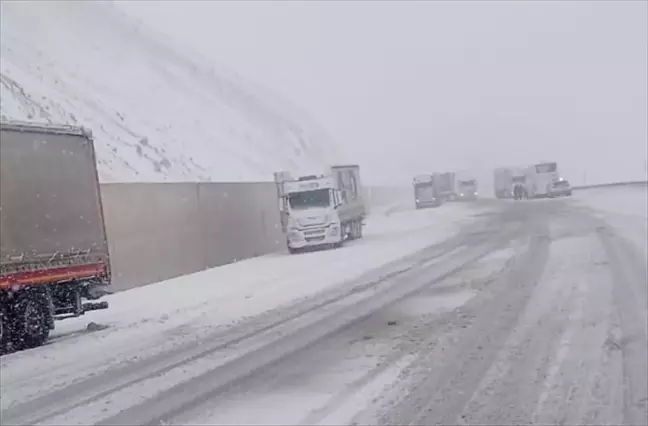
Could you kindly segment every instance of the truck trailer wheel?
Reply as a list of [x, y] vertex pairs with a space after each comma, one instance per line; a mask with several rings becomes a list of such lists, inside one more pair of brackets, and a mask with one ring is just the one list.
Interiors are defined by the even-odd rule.
[[36, 295], [32, 293], [22, 297], [14, 307], [13, 312], [13, 334], [14, 344], [20, 349], [25, 349], [37, 347], [43, 345], [49, 336], [50, 329], [49, 325], [50, 314], [47, 301], [44, 296]]
[[355, 220], [351, 222], [350, 222], [349, 226], [350, 228], [349, 235], [349, 239], [352, 240], [362, 238], [362, 222], [359, 220]]

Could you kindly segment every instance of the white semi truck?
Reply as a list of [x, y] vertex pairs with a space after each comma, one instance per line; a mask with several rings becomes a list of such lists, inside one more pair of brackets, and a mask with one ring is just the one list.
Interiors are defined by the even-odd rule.
[[473, 177], [469, 176], [465, 176], [459, 179], [458, 179], [456, 184], [457, 188], [457, 200], [476, 200], [478, 196], [478, 187], [477, 180]]
[[535, 198], [548, 197], [552, 186], [556, 182], [560, 181], [560, 177], [556, 162], [545, 162], [529, 166], [525, 171], [525, 180], [524, 184], [529, 198]]
[[362, 237], [363, 233], [362, 227], [366, 213], [358, 165], [332, 166], [329, 174], [323, 175], [311, 175], [293, 179], [289, 173], [283, 172], [275, 173], [281, 221], [286, 237], [288, 250], [292, 253], [311, 247], [339, 247], [348, 239], [357, 239]]
[[418, 209], [429, 207], [437, 207], [441, 205], [443, 200], [439, 190], [438, 174], [423, 174], [414, 176], [413, 183], [415, 203], [415, 208]]

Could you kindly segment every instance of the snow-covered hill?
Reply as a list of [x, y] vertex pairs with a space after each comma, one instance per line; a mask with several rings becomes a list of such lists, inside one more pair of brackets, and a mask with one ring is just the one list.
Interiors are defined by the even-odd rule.
[[273, 171], [280, 169], [314, 171], [333, 161], [334, 149], [324, 133], [302, 113], [291, 108], [273, 95], [194, 55], [173, 47], [171, 42], [131, 19], [111, 3], [105, 2], [1, 2], [1, 97], [0, 110], [2, 118], [84, 125], [92, 129], [96, 141], [100, 174], [103, 181], [271, 180]]

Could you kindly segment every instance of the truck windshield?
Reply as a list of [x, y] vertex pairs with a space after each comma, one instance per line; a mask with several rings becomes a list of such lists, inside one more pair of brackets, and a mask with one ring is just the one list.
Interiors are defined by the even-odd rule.
[[557, 167], [556, 163], [542, 163], [544, 164], [539, 164], [535, 165], [536, 173], [551, 173], [555, 172]]
[[313, 207], [328, 207], [330, 204], [330, 189], [318, 189], [316, 190], [308, 191], [290, 194], [288, 197], [290, 206], [293, 209], [305, 209]]
[[420, 184], [415, 186], [415, 195], [416, 199], [424, 201], [431, 201], [435, 199], [435, 190], [433, 184]]
[[476, 181], [474, 180], [469, 180], [465, 181], [461, 181], [458, 183], [462, 186], [472, 186], [476, 185]]

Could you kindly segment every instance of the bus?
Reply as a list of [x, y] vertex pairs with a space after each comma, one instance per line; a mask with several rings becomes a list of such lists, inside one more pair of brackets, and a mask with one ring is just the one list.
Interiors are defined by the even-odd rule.
[[528, 167], [525, 172], [525, 185], [527, 192], [529, 198], [536, 198], [548, 196], [549, 187], [554, 182], [558, 181], [560, 177], [558, 172], [557, 163], [553, 162], [546, 162], [533, 165]]

